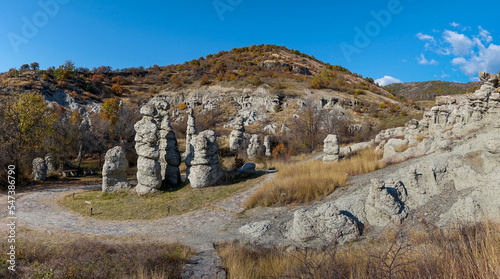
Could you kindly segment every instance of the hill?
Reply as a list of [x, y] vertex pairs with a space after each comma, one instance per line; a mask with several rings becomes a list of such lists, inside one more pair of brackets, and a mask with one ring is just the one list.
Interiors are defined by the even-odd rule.
[[417, 101], [430, 100], [434, 101], [436, 96], [471, 93], [480, 88], [481, 83], [479, 82], [460, 83], [443, 81], [426, 81], [424, 82], [419, 82], [397, 83], [391, 84], [384, 87], [387, 90], [399, 96], [403, 96], [409, 99]]

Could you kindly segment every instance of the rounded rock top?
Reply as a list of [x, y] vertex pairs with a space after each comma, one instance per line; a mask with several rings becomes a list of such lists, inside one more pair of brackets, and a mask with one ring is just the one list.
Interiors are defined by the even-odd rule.
[[140, 114], [144, 116], [154, 116], [157, 112], [155, 107], [151, 105], [147, 104], [143, 106], [142, 106], [140, 110]]

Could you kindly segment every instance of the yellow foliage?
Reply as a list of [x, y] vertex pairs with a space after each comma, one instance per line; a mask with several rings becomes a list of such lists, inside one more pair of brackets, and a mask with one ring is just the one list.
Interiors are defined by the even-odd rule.
[[119, 103], [119, 101], [115, 98], [111, 98], [104, 102], [102, 106], [102, 116], [106, 119], [107, 119], [113, 124], [115, 123], [118, 117], [118, 113], [120, 108]]

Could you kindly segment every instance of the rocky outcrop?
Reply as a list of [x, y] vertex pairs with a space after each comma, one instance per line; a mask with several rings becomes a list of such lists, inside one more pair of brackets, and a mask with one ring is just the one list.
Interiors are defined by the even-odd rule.
[[47, 174], [47, 166], [43, 158], [38, 158], [40, 157], [36, 158], [35, 158], [32, 163], [32, 175], [31, 173], [32, 178], [36, 181], [42, 181], [46, 180]]
[[58, 168], [57, 162], [52, 154], [49, 154], [45, 156], [45, 162], [47, 166], [47, 172], [52, 172], [57, 170]]
[[186, 148], [184, 153], [183, 156], [185, 158], [190, 154], [191, 150], [191, 142], [192, 138], [196, 135], [197, 132], [196, 127], [196, 123], [194, 115], [194, 111], [192, 108], [188, 108], [186, 112], [187, 116], [188, 116], [186, 134]]
[[339, 160], [339, 156], [340, 150], [339, 143], [337, 135], [334, 135], [330, 134], [325, 138], [324, 143], [324, 148], [323, 150], [325, 154], [323, 157], [323, 161], [326, 162], [334, 162]]
[[357, 222], [341, 212], [335, 205], [327, 203], [320, 206], [314, 211], [303, 209], [295, 211], [291, 227], [289, 233], [289, 237], [295, 241], [300, 242], [307, 242], [315, 240], [318, 240], [324, 243], [329, 243], [333, 242], [344, 243], [356, 239], [360, 234], [360, 230]]
[[384, 226], [392, 222], [399, 224], [408, 216], [408, 210], [405, 206], [404, 202], [407, 196], [406, 188], [404, 186], [401, 181], [395, 182], [388, 188], [383, 180], [372, 179], [367, 199], [365, 205], [366, 218], [371, 225]]
[[267, 157], [271, 157], [272, 155], [272, 142], [271, 137], [270, 135], [266, 135], [264, 138], [265, 156]]
[[102, 184], [102, 192], [114, 192], [119, 190], [128, 189], [131, 187], [127, 180], [127, 176], [126, 171], [128, 167], [128, 162], [124, 148], [120, 146], [117, 146], [107, 151], [105, 157], [105, 162], [103, 166], [102, 173], [103, 177]]
[[214, 131], [208, 130], [200, 133], [192, 138], [191, 142], [192, 152], [190, 152], [185, 162], [188, 168], [186, 169], [187, 178], [193, 188], [200, 188], [214, 185], [220, 180], [223, 174], [222, 167], [217, 152], [218, 147], [216, 141], [216, 136]]
[[230, 135], [229, 140], [229, 145], [230, 151], [235, 152], [237, 152], [242, 146], [245, 140], [245, 135], [244, 137], [245, 130], [244, 125], [244, 121], [242, 117], [237, 117], [239, 118], [236, 118], [233, 125], [233, 129]]
[[161, 168], [162, 185], [167, 186], [173, 186], [181, 183], [181, 179], [179, 167], [181, 163], [181, 156], [177, 145], [177, 141], [171, 125], [169, 111], [168, 113], [169, 105], [165, 100], [161, 102], [157, 102], [156, 107], [158, 111], [159, 137], [159, 161]]
[[250, 141], [249, 145], [247, 149], [247, 153], [249, 160], [253, 160], [258, 156], [262, 154], [262, 149], [259, 135], [257, 134], [253, 134], [250, 140]]
[[135, 139], [136, 143], [135, 148], [138, 156], [137, 165], [137, 175], [138, 185], [135, 187], [138, 194], [142, 195], [155, 192], [160, 188], [162, 183], [161, 170], [161, 166], [159, 162], [159, 158], [160, 154], [158, 144], [159, 135], [157, 122], [154, 119], [157, 113], [156, 108], [150, 105], [145, 105], [141, 108], [140, 112], [143, 117], [140, 121], [135, 124], [134, 128], [136, 132]]

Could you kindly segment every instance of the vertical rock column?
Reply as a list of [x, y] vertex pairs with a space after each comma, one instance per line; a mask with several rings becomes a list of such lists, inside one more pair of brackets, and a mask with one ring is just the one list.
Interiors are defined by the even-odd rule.
[[265, 156], [267, 157], [271, 157], [272, 155], [272, 144], [271, 137], [270, 135], [266, 135], [264, 138]]
[[247, 149], [247, 153], [248, 157], [250, 160], [254, 160], [259, 154], [259, 152], [261, 149], [261, 145], [260, 138], [258, 134], [253, 134], [250, 140], [250, 143]]
[[157, 113], [156, 109], [150, 105], [146, 105], [141, 108], [140, 112], [143, 118], [133, 126], [136, 132], [135, 140], [136, 142], [135, 148], [138, 156], [137, 165], [138, 170], [137, 175], [138, 184], [136, 190], [139, 195], [142, 195], [154, 192], [161, 187], [162, 182], [161, 171], [161, 166], [158, 160], [160, 155], [158, 144], [158, 129], [157, 124], [154, 118]]
[[244, 122], [242, 117], [237, 117], [239, 118], [236, 118], [233, 125], [233, 129], [230, 135], [229, 140], [229, 145], [230, 151], [234, 152], [238, 151], [241, 147], [245, 140], [244, 134], [245, 130], [244, 126]]
[[105, 161], [102, 172], [103, 177], [102, 184], [102, 192], [112, 192], [130, 188], [130, 185], [127, 180], [127, 176], [126, 171], [128, 167], [128, 162], [124, 148], [120, 146], [117, 146], [109, 150], [108, 150], [105, 156]]
[[222, 166], [219, 159], [217, 152], [218, 147], [216, 141], [216, 136], [214, 131], [206, 130], [193, 137], [191, 143], [193, 150], [186, 159], [186, 164], [188, 167], [186, 172], [192, 188], [197, 188], [210, 186], [215, 184], [219, 181], [223, 174]]
[[194, 112], [192, 108], [189, 108], [186, 112], [188, 116], [186, 134], [186, 149], [183, 155], [184, 158], [188, 158], [187, 157], [191, 152], [191, 142], [192, 138], [196, 135], [197, 131], [196, 129], [195, 122]]
[[56, 163], [53, 155], [51, 154], [49, 154], [45, 156], [45, 162], [47, 166], [47, 172], [49, 172], [56, 171], [57, 169], [57, 163]]
[[161, 167], [162, 184], [166, 186], [173, 186], [181, 183], [181, 179], [179, 167], [181, 160], [180, 152], [179, 152], [176, 138], [172, 128], [168, 111], [169, 104], [165, 102], [157, 104], [158, 113], [160, 116], [160, 132], [159, 148], [160, 156], [159, 160]]
[[330, 134], [325, 138], [324, 143], [324, 151], [325, 155], [323, 157], [323, 161], [326, 162], [334, 162], [339, 160], [339, 156], [340, 150], [339, 143], [337, 135], [334, 135]]
[[47, 166], [43, 158], [35, 158], [32, 163], [33, 167], [32, 172], [32, 176], [35, 181], [42, 181], [46, 180], [47, 170]]

